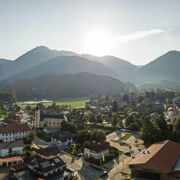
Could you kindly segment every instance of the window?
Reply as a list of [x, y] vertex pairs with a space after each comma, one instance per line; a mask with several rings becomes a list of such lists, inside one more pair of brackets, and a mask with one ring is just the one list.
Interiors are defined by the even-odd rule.
[[48, 123], [51, 124], [51, 122]]
[[54, 123], [55, 125], [55, 122]]

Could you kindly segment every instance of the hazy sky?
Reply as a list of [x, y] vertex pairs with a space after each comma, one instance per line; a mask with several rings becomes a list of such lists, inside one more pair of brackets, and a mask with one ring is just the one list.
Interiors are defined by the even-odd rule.
[[0, 58], [10, 59], [13, 60], [30, 50], [41, 45], [49, 47], [51, 49], [72, 51], [80, 54], [91, 53], [99, 55], [109, 54], [126, 60], [137, 65], [147, 64], [149, 62], [171, 50], [180, 50], [180, 1], [176, 0], [90, 0], [7, 0], [0, 0]]

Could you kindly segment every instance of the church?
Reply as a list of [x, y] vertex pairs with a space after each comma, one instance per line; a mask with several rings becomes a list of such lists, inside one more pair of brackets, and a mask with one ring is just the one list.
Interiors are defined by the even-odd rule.
[[35, 114], [35, 120], [33, 122], [34, 129], [38, 129], [43, 128], [43, 131], [47, 133], [51, 133], [58, 132], [61, 127], [61, 123], [63, 120], [67, 120], [67, 119], [63, 114], [55, 115], [45, 115], [40, 113], [40, 111], [39, 107], [36, 107]]

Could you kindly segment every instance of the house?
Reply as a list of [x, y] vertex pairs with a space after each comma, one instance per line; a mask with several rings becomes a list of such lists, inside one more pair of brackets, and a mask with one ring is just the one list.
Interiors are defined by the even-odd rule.
[[160, 104], [160, 100], [155, 100], [155, 105], [159, 105]]
[[99, 112], [103, 113], [105, 110], [105, 108], [101, 107], [100, 109], [99, 107]]
[[[90, 111], [85, 111], [84, 113], [85, 117], [87, 115], [91, 115], [93, 113]], [[81, 112], [80, 114], [82, 114]]]
[[21, 124], [21, 121], [9, 119], [8, 117], [5, 117], [3, 121], [1, 121], [5, 124]]
[[173, 97], [173, 101], [178, 101], [178, 97]]
[[31, 130], [31, 129], [28, 125], [27, 123], [23, 124], [14, 124], [4, 125], [0, 125], [0, 140], [2, 140], [4, 142], [8, 142], [16, 140], [26, 139], [28, 134]]
[[139, 113], [137, 112], [132, 112], [128, 114], [135, 117], [137, 117], [139, 116]]
[[52, 156], [59, 156], [60, 154], [61, 153], [62, 153], [59, 147], [55, 146], [50, 146], [46, 148], [36, 149], [33, 151], [33, 155], [37, 154], [49, 157]]
[[19, 156], [15, 156], [17, 157], [9, 157], [0, 159], [0, 166], [8, 166], [19, 163], [20, 162], [24, 162], [24, 160]]
[[35, 114], [35, 120], [33, 121], [33, 125], [35, 129], [38, 129], [43, 128], [43, 131], [47, 133], [47, 134], [50, 133], [54, 133], [59, 131], [59, 128], [61, 128], [61, 123], [63, 120], [67, 120], [67, 119], [63, 114], [55, 115], [48, 115], [40, 114], [40, 110], [39, 107], [36, 107]]
[[176, 111], [173, 107], [169, 107], [168, 110], [168, 112], [175, 112]]
[[19, 120], [20, 121], [23, 117], [23, 115], [21, 114], [13, 114], [11, 115], [7, 118], [14, 120]]
[[19, 155], [23, 154], [23, 149], [25, 146], [25, 144], [21, 141], [11, 141], [13, 142], [8, 142], [0, 143], [0, 157], [6, 157], [12, 155]]
[[63, 132], [59, 132], [52, 135], [51, 140], [52, 143], [57, 145], [58, 146], [62, 147], [61, 148], [65, 146], [69, 145], [73, 143], [73, 137], [69, 131], [61, 131]]
[[153, 113], [149, 116], [152, 117], [150, 118], [157, 117], [160, 115], [158, 113]]
[[148, 103], [147, 102], [143, 102], [137, 106], [137, 111], [140, 112], [144, 111], [148, 106]]
[[61, 158], [57, 156], [52, 158], [47, 158], [49, 157], [36, 155], [31, 158], [25, 163], [21, 163], [11, 166], [11, 170], [10, 174], [14, 177], [19, 180], [39, 179], [50, 180], [68, 180], [74, 176], [75, 174], [75, 170], [71, 168], [67, 167], [67, 166]]
[[109, 144], [103, 141], [99, 141], [101, 142], [93, 142], [93, 143], [89, 145], [84, 148], [84, 156], [88, 158], [101, 159], [102, 157], [102, 153], [104, 156], [104, 157], [110, 154], [109, 153], [110, 146], [108, 145]]
[[179, 148], [180, 150], [180, 144], [169, 140], [165, 140], [167, 141], [158, 142], [153, 144], [147, 149], [137, 155], [133, 160], [128, 163], [129, 167], [132, 171], [135, 177], [134, 176], [134, 180], [143, 178], [144, 179], [150, 179], [153, 177], [160, 180], [168, 180], [179, 179], [180, 177], [180, 153]]

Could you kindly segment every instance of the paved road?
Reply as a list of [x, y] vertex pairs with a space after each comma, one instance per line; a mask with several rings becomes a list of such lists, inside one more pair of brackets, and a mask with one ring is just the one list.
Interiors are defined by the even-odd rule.
[[30, 115], [25, 111], [21, 109], [20, 112], [21, 112], [23, 116], [23, 120], [22, 118], [21, 123], [28, 123], [29, 121], [29, 119]]

